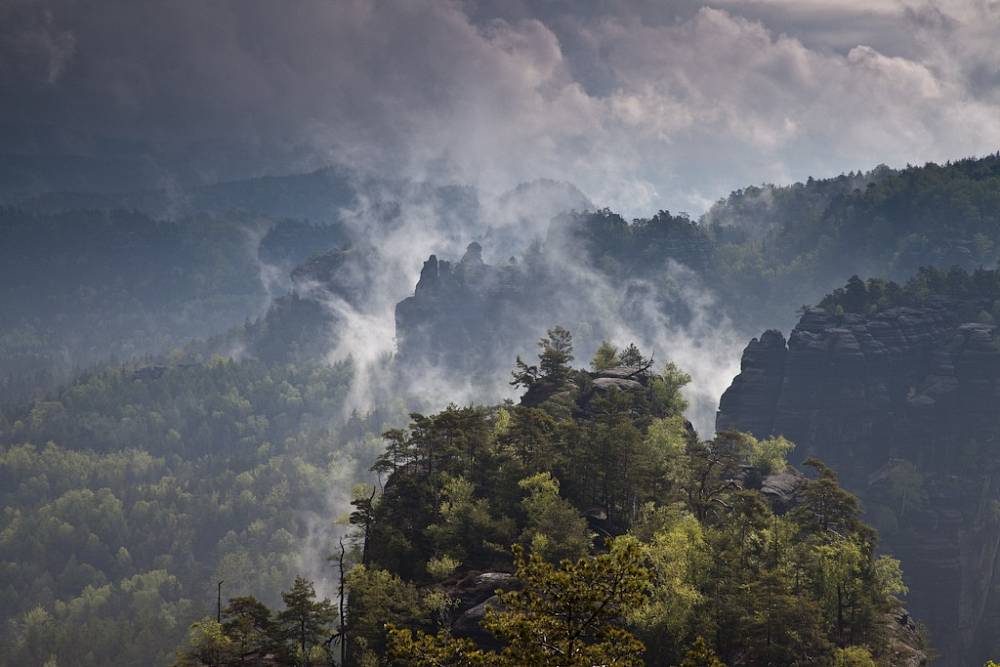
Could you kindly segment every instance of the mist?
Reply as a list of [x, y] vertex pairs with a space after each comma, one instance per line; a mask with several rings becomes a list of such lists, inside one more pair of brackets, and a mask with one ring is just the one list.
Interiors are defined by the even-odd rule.
[[[421, 188], [388, 191], [368, 183], [359, 186], [359, 206], [338, 212], [348, 229], [353, 250], [336, 270], [334, 283], [299, 282], [298, 292], [321, 303], [330, 315], [328, 364], [350, 360], [354, 374], [351, 394], [344, 406], [344, 414], [368, 412], [380, 403], [404, 397], [423, 410], [435, 411], [449, 404], [494, 403], [517, 396], [507, 381], [516, 355], [530, 360], [537, 353], [535, 342], [556, 324], [569, 328], [575, 334], [576, 365], [586, 367], [600, 343], [606, 340], [622, 349], [633, 342], [660, 364], [671, 360], [693, 377], [685, 392], [691, 403], [689, 418], [704, 437], [712, 436], [718, 398], [738, 368], [738, 356], [746, 332], [737, 331], [702, 276], [687, 266], [667, 257], [654, 283], [640, 276], [619, 281], [587, 263], [585, 249], [549, 229], [557, 217], [593, 207], [589, 199], [573, 187], [553, 182], [535, 182], [492, 198], [485, 195], [464, 209], [465, 217], [457, 219], [450, 201], [428, 196]], [[498, 349], [483, 353], [486, 362], [472, 370], [412, 357], [393, 364], [391, 359], [397, 350], [396, 305], [414, 293], [424, 261], [432, 255], [457, 262], [469, 243], [482, 241], [484, 261], [522, 276], [526, 292], [514, 299], [506, 316], [516, 319], [515, 337], [501, 341]], [[543, 262], [544, 284], [532, 286], [526, 272], [532, 246], [542, 251], [533, 261]], [[384, 216], [385, 203], [391, 201], [393, 213], [388, 219]]]

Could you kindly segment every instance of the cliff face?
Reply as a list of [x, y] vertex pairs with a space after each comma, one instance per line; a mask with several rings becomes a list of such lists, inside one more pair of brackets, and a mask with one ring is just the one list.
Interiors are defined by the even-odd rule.
[[837, 470], [845, 486], [861, 496], [870, 520], [880, 530], [884, 549], [901, 559], [910, 588], [909, 603], [915, 617], [927, 624], [943, 665], [979, 664], [1000, 651], [1000, 458], [1000, 350], [994, 325], [963, 321], [962, 313], [976, 312], [981, 304], [955, 303], [940, 298], [919, 307], [896, 307], [874, 315], [832, 315], [820, 309], [807, 310], [787, 341], [781, 333], [771, 330], [749, 343], [742, 356], [741, 371], [720, 401], [716, 428], [746, 430], [759, 437], [781, 434], [797, 443], [794, 459], [817, 456]]

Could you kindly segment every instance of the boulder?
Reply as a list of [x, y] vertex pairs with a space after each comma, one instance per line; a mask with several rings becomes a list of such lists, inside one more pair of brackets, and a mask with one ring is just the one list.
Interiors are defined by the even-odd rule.
[[805, 476], [789, 465], [782, 472], [769, 475], [762, 480], [760, 491], [768, 500], [776, 513], [783, 514], [792, 508], [798, 500], [798, 492], [806, 480]]
[[496, 648], [498, 643], [495, 637], [481, 627], [481, 623], [489, 609], [498, 608], [499, 604], [497, 594], [497, 590], [512, 590], [518, 588], [520, 584], [511, 573], [494, 571], [466, 573], [458, 580], [445, 585], [448, 595], [457, 601], [454, 619], [451, 626], [455, 635], [473, 639], [481, 646]]
[[609, 377], [599, 377], [592, 380], [592, 385], [595, 391], [602, 392], [606, 392], [612, 390], [621, 390], [623, 391], [637, 389], [642, 389], [643, 385], [639, 382], [634, 380], [621, 378]]

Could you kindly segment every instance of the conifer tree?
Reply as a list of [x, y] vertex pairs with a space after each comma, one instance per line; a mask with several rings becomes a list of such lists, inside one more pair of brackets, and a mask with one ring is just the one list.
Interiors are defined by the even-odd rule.
[[281, 593], [286, 608], [277, 615], [277, 619], [280, 635], [285, 641], [292, 642], [296, 647], [303, 665], [309, 667], [311, 650], [325, 640], [330, 635], [330, 627], [336, 617], [336, 610], [329, 600], [317, 600], [313, 583], [301, 576], [297, 576], [290, 591]]
[[598, 372], [612, 368], [618, 365], [618, 349], [608, 341], [603, 341], [597, 350], [590, 364], [593, 371]]
[[572, 336], [569, 331], [560, 326], [556, 326], [548, 330], [547, 335], [538, 342], [541, 349], [539, 357], [539, 366], [541, 373], [541, 378], [553, 384], [562, 384], [568, 377], [571, 371], [570, 363], [574, 360], [573, 353]]
[[524, 586], [522, 591], [498, 591], [500, 609], [489, 611], [483, 626], [507, 644], [500, 652], [484, 652], [467, 640], [453, 638], [443, 632], [435, 636], [398, 629], [390, 630], [390, 655], [396, 664], [424, 667], [489, 665], [499, 667], [591, 667], [595, 665], [642, 666], [643, 644], [621, 625], [625, 612], [643, 602], [649, 585], [649, 573], [642, 565], [642, 554], [638, 542], [628, 538], [613, 542], [609, 553], [581, 559], [574, 563], [567, 560], [557, 566], [547, 563], [537, 554], [527, 557], [519, 546], [514, 547], [516, 575]]
[[272, 647], [275, 627], [270, 609], [253, 596], [243, 596], [230, 599], [227, 607], [222, 610], [222, 628], [227, 636], [235, 642], [238, 648], [238, 664], [243, 664], [249, 654], [262, 653]]

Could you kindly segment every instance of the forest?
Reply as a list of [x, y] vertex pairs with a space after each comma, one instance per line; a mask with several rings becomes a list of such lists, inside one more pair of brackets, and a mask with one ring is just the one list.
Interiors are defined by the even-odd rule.
[[[311, 192], [350, 201], [319, 175], [229, 187], [196, 195], [176, 218], [152, 194], [111, 200], [44, 197], [0, 210], [5, 318], [0, 328], [0, 665], [411, 664], [918, 665], [935, 647], [908, 601], [925, 610], [940, 602], [933, 568], [907, 551], [954, 473], [979, 494], [956, 505], [979, 534], [992, 534], [994, 422], [979, 414], [943, 434], [921, 426], [954, 451], [876, 423], [887, 446], [845, 459], [841, 442], [814, 436], [712, 429], [695, 407], [716, 409], [720, 393], [698, 384], [705, 354], [739, 355], [739, 347], [697, 347], [725, 331], [741, 345], [762, 331], [826, 313], [831, 331], [919, 315], [937, 323], [926, 335], [942, 337], [971, 324], [996, 347], [998, 208], [1000, 157], [992, 156], [940, 165], [875, 170], [790, 185], [745, 188], [718, 202], [700, 219], [666, 211], [631, 221], [608, 209], [571, 210], [530, 220], [544, 235], [508, 230], [499, 249], [469, 190], [409, 188], [455, 215], [447, 227], [471, 249], [460, 262], [439, 261], [417, 283], [379, 282], [383, 267], [398, 259], [382, 241], [407, 230], [408, 205], [379, 202], [381, 226], [361, 232], [343, 219], [312, 220]], [[900, 394], [892, 416], [953, 381], [918, 376], [931, 362], [913, 356], [912, 368], [847, 386], [874, 412], [883, 381]], [[979, 664], [1000, 649], [989, 642], [992, 601], [961, 600], [957, 610], [983, 609], [975, 639], [957, 638]], [[357, 335], [389, 315], [397, 347], [373, 360], [358, 357]], [[960, 403], [976, 407], [995, 392], [991, 357], [981, 350], [960, 368], [980, 368]], [[514, 248], [517, 260], [486, 265], [484, 255]], [[954, 557], [961, 562], [987, 552], [976, 542]], [[969, 577], [990, 576], [977, 560], [965, 568]], [[751, 396], [756, 414], [773, 406]]]
[[[276, 612], [251, 596], [230, 599], [217, 621], [207, 617], [194, 626], [176, 664], [305, 664], [494, 665], [795, 664], [874, 665], [898, 651], [891, 627], [904, 586], [898, 560], [876, 553], [877, 535], [861, 521], [858, 500], [838, 486], [835, 473], [818, 460], [806, 461], [814, 475], [801, 478], [785, 461], [794, 444], [779, 437], [763, 441], [733, 431], [702, 441], [683, 419], [685, 374], [670, 362], [658, 370], [634, 345], [620, 352], [608, 343], [586, 371], [573, 369], [572, 334], [557, 327], [541, 340], [537, 366], [518, 360], [513, 381], [525, 390], [520, 402], [491, 407], [451, 407], [432, 416], [413, 414], [408, 428], [386, 431], [387, 448], [372, 466], [379, 483], [355, 495], [350, 531], [331, 558], [341, 570], [340, 606], [317, 597], [312, 583], [297, 578], [283, 595], [283, 608]], [[776, 475], [795, 475], [800, 485], [794, 505], [779, 508], [763, 490]], [[499, 583], [477, 607], [463, 600], [463, 585], [478, 578]], [[467, 627], [477, 617], [480, 628]]]
[[1, 615], [8, 620], [0, 647], [1, 664], [168, 664], [189, 623], [213, 607], [215, 580], [226, 580], [228, 595], [248, 591], [271, 603], [300, 569], [302, 551], [311, 531], [306, 512], [326, 512], [332, 481], [347, 485], [374, 460], [381, 448], [379, 415], [335, 423], [351, 373], [345, 366], [274, 366], [220, 359], [211, 362], [168, 367], [127, 365], [85, 374], [44, 401], [0, 417], [0, 486], [3, 510], [0, 549]]

